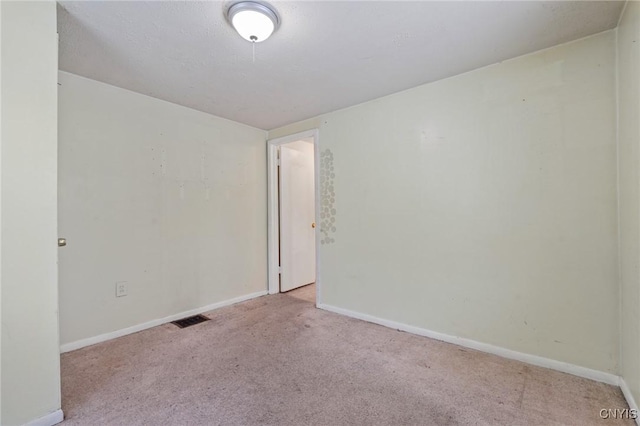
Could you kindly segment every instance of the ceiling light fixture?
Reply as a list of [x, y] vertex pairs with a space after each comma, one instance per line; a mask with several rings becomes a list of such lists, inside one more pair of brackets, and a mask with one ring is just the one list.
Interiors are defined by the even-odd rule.
[[275, 9], [271, 6], [263, 2], [255, 1], [240, 1], [231, 4], [226, 11], [226, 17], [228, 21], [243, 38], [254, 43], [266, 40], [280, 25], [280, 19]]

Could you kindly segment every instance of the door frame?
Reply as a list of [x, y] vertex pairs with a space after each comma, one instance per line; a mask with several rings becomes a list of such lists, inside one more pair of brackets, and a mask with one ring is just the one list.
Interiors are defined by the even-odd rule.
[[[268, 213], [268, 294], [275, 294], [280, 292], [279, 267], [279, 209], [278, 160], [278, 147], [285, 144], [305, 139], [312, 139], [314, 147], [314, 179], [315, 223], [319, 224], [320, 201], [319, 178], [319, 129], [310, 130], [286, 136], [267, 140], [267, 151]], [[314, 234], [315, 238], [315, 250], [316, 274], [315, 278], [316, 290], [316, 306], [321, 303], [320, 262], [319, 226], [316, 226]]]

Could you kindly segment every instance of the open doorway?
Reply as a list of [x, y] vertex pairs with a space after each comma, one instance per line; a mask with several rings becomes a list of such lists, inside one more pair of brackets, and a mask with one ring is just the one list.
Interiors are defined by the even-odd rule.
[[292, 291], [291, 295], [297, 295], [316, 304], [320, 302], [320, 284], [318, 278], [318, 233], [317, 222], [319, 202], [318, 177], [318, 130], [313, 130], [268, 141], [268, 229], [269, 251], [269, 294]]

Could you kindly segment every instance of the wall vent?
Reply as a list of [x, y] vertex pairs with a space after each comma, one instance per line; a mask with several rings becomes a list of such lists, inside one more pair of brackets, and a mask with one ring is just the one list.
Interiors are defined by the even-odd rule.
[[211, 319], [202, 315], [196, 315], [194, 316], [193, 316], [174, 321], [172, 321], [172, 323], [181, 328], [186, 328], [209, 320]]

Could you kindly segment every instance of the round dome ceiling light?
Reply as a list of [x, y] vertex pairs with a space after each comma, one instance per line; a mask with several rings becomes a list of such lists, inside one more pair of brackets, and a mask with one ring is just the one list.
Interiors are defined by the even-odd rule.
[[240, 35], [242, 37], [248, 41], [254, 42], [261, 42], [267, 39], [280, 25], [280, 19], [275, 9], [271, 6], [265, 3], [256, 1], [239, 1], [230, 5], [226, 11], [226, 17], [229, 22]]

